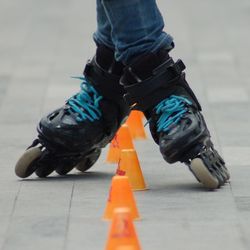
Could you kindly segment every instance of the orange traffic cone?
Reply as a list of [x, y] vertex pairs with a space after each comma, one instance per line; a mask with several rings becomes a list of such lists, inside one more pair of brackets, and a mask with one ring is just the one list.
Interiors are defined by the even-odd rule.
[[107, 157], [106, 162], [113, 163], [117, 163], [119, 162], [120, 154], [120, 150], [123, 149], [134, 149], [134, 145], [132, 139], [128, 126], [129, 125], [123, 124], [112, 141], [110, 145], [109, 151]]
[[130, 245], [125, 245], [123, 246], [119, 246], [116, 248], [114, 249], [119, 250], [135, 250], [139, 249], [134, 246]]
[[106, 162], [111, 163], [118, 163], [119, 161], [120, 155], [120, 151], [117, 135], [115, 135], [115, 136], [111, 142], [110, 145], [107, 157]]
[[129, 181], [127, 176], [113, 176], [112, 181], [108, 199], [103, 218], [106, 219], [111, 219], [113, 218], [113, 214], [115, 209], [121, 207], [128, 207], [130, 210], [132, 219], [139, 219], [139, 215], [134, 197]]
[[118, 162], [118, 168], [116, 174], [119, 175], [123, 176], [124, 175], [128, 176], [129, 181], [131, 186], [133, 190], [144, 190], [146, 189], [146, 185], [144, 179], [141, 169], [138, 159], [136, 151], [133, 149], [125, 149], [121, 151], [119, 164]]
[[138, 111], [139, 114], [143, 122], [144, 118], [145, 120], [145, 114], [144, 116], [143, 112]]
[[117, 136], [118, 143], [120, 147], [120, 149], [134, 149], [134, 145], [133, 143], [131, 134], [129, 128], [127, 124], [123, 124], [118, 131]]
[[113, 218], [106, 246], [106, 250], [128, 249], [141, 250], [138, 239], [129, 210], [128, 208], [122, 208], [124, 207], [116, 209], [115, 209]]
[[136, 246], [128, 245], [124, 245], [126, 246], [121, 246], [114, 249], [119, 250], [136, 250], [139, 248], [134, 247]]
[[131, 134], [133, 139], [146, 139], [146, 135], [142, 120], [143, 119], [142, 116], [143, 116], [142, 112], [134, 110], [130, 112], [130, 114], [128, 119], [126, 123], [129, 127], [130, 131]]

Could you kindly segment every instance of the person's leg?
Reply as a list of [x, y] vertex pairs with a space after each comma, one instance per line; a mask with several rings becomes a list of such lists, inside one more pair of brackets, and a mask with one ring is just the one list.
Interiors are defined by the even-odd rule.
[[154, 139], [160, 147], [160, 151], [167, 162], [172, 163], [179, 161], [186, 163], [197, 179], [207, 187], [213, 189], [217, 188], [224, 184], [229, 178], [229, 174], [222, 159], [214, 148], [211, 141], [211, 137], [201, 112], [200, 104], [186, 81], [184, 72], [185, 66], [181, 60], [175, 61], [169, 56], [172, 40], [170, 36], [163, 32], [164, 23], [161, 15], [157, 7], [155, 0], [102, 0], [103, 5], [111, 24], [112, 33], [111, 34], [116, 51], [116, 58], [127, 64], [121, 82], [125, 89], [125, 98], [131, 107], [143, 111], [149, 122], [151, 132]]
[[117, 60], [127, 64], [131, 62], [136, 57], [144, 53], [157, 51], [161, 48], [171, 49], [173, 45], [173, 38], [168, 34], [163, 31], [164, 26], [164, 22], [160, 12], [154, 0], [100, 0], [104, 8], [108, 20], [111, 26], [111, 31], [112, 41], [115, 46], [115, 56]]
[[105, 12], [103, 4], [102, 5], [101, 0], [96, 0], [96, 4], [97, 22], [97, 29], [95, 33], [93, 35], [94, 40], [96, 43], [97, 44], [102, 44], [114, 50], [114, 45], [112, 41], [111, 34], [111, 25]]

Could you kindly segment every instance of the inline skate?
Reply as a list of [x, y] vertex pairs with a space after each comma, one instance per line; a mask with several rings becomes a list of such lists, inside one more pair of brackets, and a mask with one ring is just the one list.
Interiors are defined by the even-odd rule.
[[137, 109], [143, 111], [148, 121], [151, 133], [155, 141], [159, 146], [163, 158], [169, 163], [174, 163], [178, 161], [186, 164], [197, 179], [200, 182], [206, 187], [210, 189], [214, 189], [218, 188], [228, 181], [230, 177], [224, 161], [215, 149], [211, 140], [211, 136], [201, 113], [201, 107], [196, 97], [186, 81], [184, 72], [185, 66], [181, 59], [175, 62], [169, 55], [169, 50], [162, 49], [156, 53], [152, 53], [146, 54], [138, 58], [131, 64], [124, 69], [124, 74], [121, 79], [121, 83], [124, 87], [126, 93], [124, 97], [127, 102], [133, 109]]
[[74, 168], [83, 172], [87, 170], [96, 162], [100, 155], [102, 148], [106, 146], [112, 139], [120, 126], [129, 114], [129, 106], [123, 101], [124, 89], [119, 83], [120, 78], [123, 71], [123, 65], [115, 61], [113, 51], [105, 46], [98, 46], [95, 57], [86, 64], [83, 77], [78, 78], [82, 81], [81, 86], [81, 91], [67, 100], [64, 106], [54, 111], [42, 118], [37, 127], [38, 137], [19, 159], [15, 168], [16, 175], [22, 178], [26, 178], [35, 172], [38, 177], [46, 177], [55, 170], [59, 175], [65, 175]]

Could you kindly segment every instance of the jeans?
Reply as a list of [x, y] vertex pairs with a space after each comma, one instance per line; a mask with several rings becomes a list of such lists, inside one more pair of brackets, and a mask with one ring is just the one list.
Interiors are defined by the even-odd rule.
[[97, 0], [97, 31], [93, 34], [94, 39], [97, 44], [103, 44], [115, 51], [115, 56], [116, 60], [125, 64], [131, 63], [133, 59], [145, 53], [151, 52], [155, 52], [162, 48], [170, 49], [172, 48], [173, 38], [168, 34], [163, 31], [164, 25], [164, 20], [158, 8], [155, 0]]

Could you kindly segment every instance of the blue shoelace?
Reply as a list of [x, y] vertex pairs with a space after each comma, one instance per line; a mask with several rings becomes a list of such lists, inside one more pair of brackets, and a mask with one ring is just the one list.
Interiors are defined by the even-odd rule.
[[177, 124], [183, 116], [188, 111], [187, 106], [187, 104], [190, 105], [192, 104], [188, 99], [180, 96], [172, 95], [171, 96], [167, 98], [162, 101], [155, 107], [156, 111], [156, 114], [160, 116], [157, 122], [157, 132], [166, 132], [170, 130], [170, 126], [173, 124]]
[[83, 121], [88, 120], [92, 122], [101, 118], [102, 114], [99, 107], [99, 103], [100, 101], [103, 97], [97, 93], [97, 92], [93, 86], [89, 84], [85, 77], [72, 77], [76, 79], [82, 80], [81, 87], [81, 91], [75, 95], [70, 98], [67, 102], [67, 103], [70, 107], [69, 112], [72, 113], [77, 113], [78, 115], [76, 119], [79, 123]]

